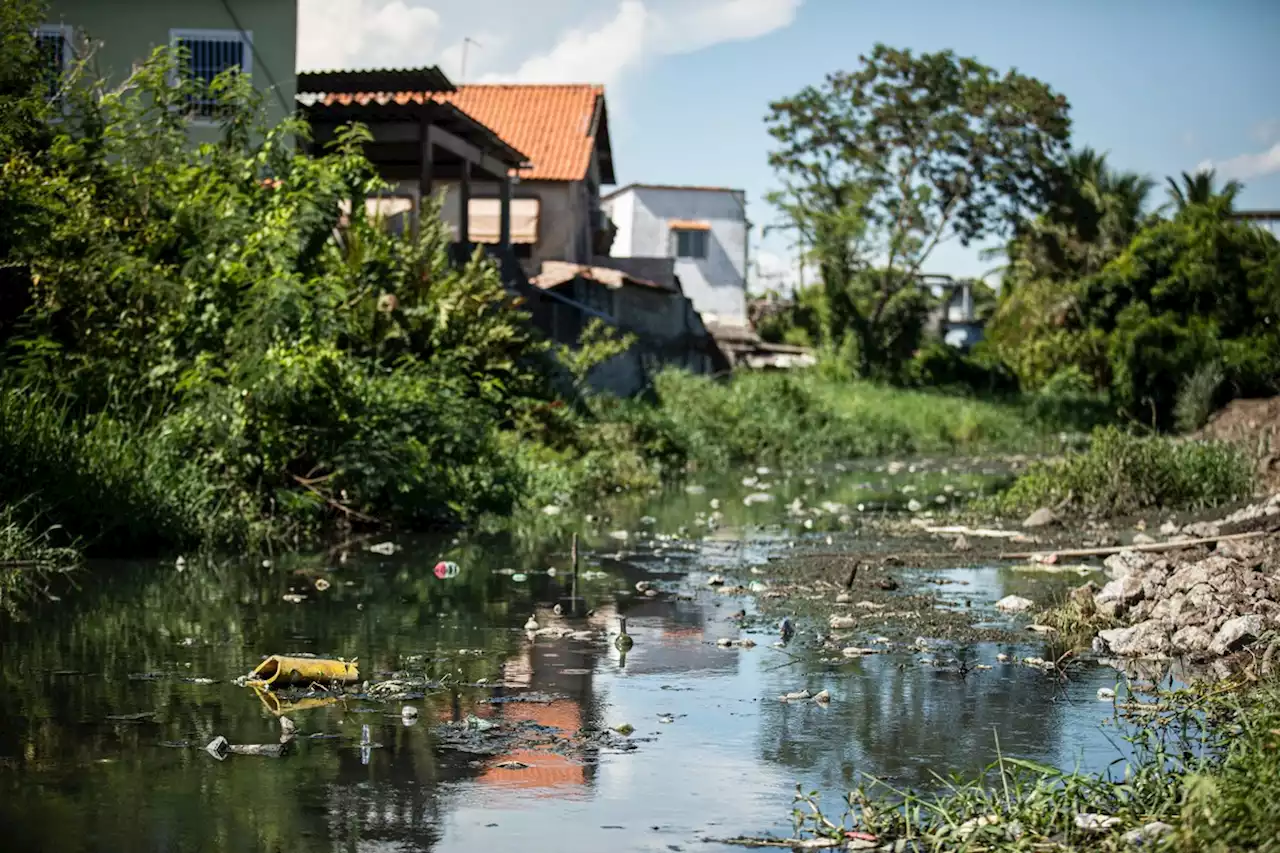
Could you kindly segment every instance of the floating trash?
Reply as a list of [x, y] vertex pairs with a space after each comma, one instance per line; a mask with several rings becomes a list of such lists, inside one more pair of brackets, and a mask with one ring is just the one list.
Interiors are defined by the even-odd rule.
[[458, 576], [460, 572], [460, 568], [457, 563], [450, 561], [440, 561], [435, 566], [433, 570], [434, 575], [439, 579], [450, 579]]
[[246, 677], [246, 683], [252, 686], [264, 686], [301, 685], [336, 682], [350, 683], [360, 680], [356, 660], [330, 659], [310, 657], [273, 655], [264, 660]]

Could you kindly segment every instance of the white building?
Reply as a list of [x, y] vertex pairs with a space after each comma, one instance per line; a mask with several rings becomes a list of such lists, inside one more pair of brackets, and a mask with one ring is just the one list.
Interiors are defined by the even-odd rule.
[[746, 279], [749, 225], [745, 208], [745, 192], [733, 189], [643, 184], [630, 184], [602, 197], [602, 207], [618, 229], [610, 252], [613, 257], [674, 257], [683, 292], [708, 319], [737, 324], [746, 322]]

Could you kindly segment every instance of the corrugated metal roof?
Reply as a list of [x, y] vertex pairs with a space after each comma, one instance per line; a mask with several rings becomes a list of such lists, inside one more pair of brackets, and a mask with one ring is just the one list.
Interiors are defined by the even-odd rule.
[[616, 289], [627, 285], [643, 287], [669, 292], [679, 292], [656, 282], [630, 275], [624, 271], [606, 267], [585, 265], [562, 261], [544, 261], [539, 274], [532, 279], [532, 283], [537, 287], [544, 290], [559, 286], [578, 278], [600, 283], [611, 289]]

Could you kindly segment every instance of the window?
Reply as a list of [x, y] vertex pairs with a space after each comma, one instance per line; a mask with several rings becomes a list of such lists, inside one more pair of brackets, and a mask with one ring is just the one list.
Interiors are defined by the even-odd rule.
[[213, 119], [217, 114], [216, 98], [208, 90], [208, 86], [220, 74], [233, 68], [246, 75], [252, 73], [252, 33], [235, 30], [174, 29], [170, 31], [171, 45], [184, 52], [182, 72], [187, 79], [197, 81], [202, 92], [189, 98], [190, 113], [194, 118]]
[[675, 257], [687, 259], [702, 259], [707, 258], [708, 231], [699, 229], [674, 228], [671, 232], [673, 236], [673, 246]]
[[[473, 242], [495, 244], [499, 242], [501, 221], [501, 199], [474, 197], [469, 200], [468, 211], [469, 240]], [[512, 198], [510, 202], [510, 240], [515, 245], [538, 243], [540, 203], [539, 198]]]
[[671, 251], [675, 257], [683, 259], [705, 259], [708, 254], [710, 223], [702, 220], [674, 219], [666, 222], [671, 234]]
[[50, 25], [38, 28], [34, 33], [44, 69], [47, 82], [47, 97], [53, 99], [58, 96], [64, 75], [70, 66], [73, 56], [71, 27], [59, 25]]

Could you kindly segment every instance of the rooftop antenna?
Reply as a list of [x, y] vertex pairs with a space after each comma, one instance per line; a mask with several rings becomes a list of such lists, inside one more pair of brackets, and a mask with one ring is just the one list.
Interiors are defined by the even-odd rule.
[[466, 74], [467, 58], [469, 45], [474, 45], [477, 47], [483, 47], [483, 45], [468, 36], [463, 38], [461, 58], [461, 66], [459, 78], [459, 82], [465, 82]]

